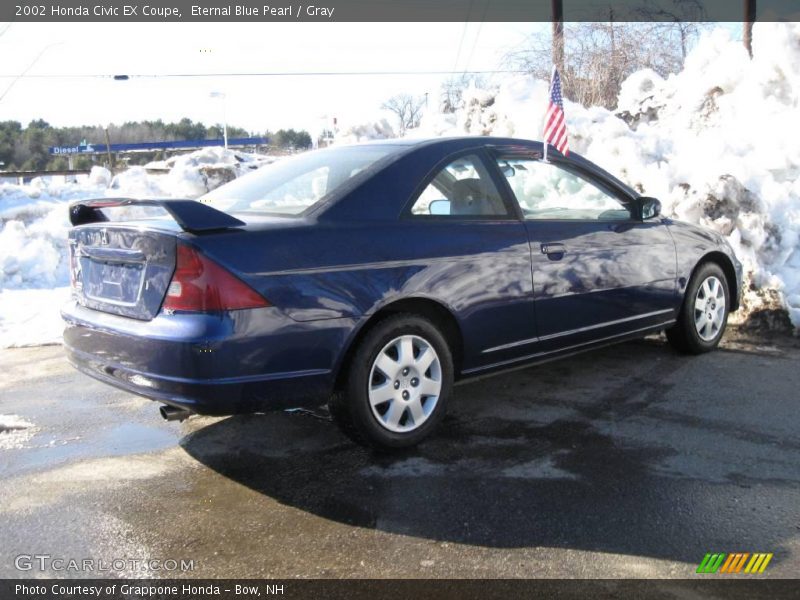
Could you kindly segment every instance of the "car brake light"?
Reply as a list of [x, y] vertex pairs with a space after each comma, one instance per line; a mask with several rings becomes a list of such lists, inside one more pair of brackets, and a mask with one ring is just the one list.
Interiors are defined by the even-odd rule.
[[231, 273], [190, 246], [179, 243], [177, 247], [176, 267], [163, 304], [164, 309], [178, 311], [203, 312], [265, 307], [272, 305], [254, 290]]

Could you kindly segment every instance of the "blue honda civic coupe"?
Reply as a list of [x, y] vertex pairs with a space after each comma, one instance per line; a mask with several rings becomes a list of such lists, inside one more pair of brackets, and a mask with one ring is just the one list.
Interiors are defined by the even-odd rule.
[[738, 309], [743, 268], [721, 235], [661, 216], [659, 200], [643, 196], [586, 159], [550, 148], [544, 161], [542, 143], [517, 139], [471, 137], [417, 141], [386, 141], [314, 151], [283, 159], [227, 184], [195, 201], [111, 199], [82, 201], [71, 205], [69, 238], [73, 299], [63, 310], [65, 350], [74, 367], [96, 379], [161, 402], [163, 417], [180, 420], [192, 414], [225, 415], [325, 404], [350, 438], [379, 450], [415, 445], [436, 428], [452, 398], [454, 383], [665, 330], [669, 341], [680, 351], [698, 354], [717, 347], [730, 311]]

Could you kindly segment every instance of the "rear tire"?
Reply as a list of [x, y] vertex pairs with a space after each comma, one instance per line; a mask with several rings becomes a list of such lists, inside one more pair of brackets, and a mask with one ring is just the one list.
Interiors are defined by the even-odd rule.
[[679, 351], [688, 354], [701, 354], [715, 349], [718, 345], [726, 327], [730, 303], [727, 278], [720, 266], [712, 261], [699, 266], [687, 287], [682, 307], [675, 325], [665, 332], [671, 345]]
[[355, 442], [379, 451], [390, 451], [414, 446], [431, 434], [445, 414], [447, 403], [451, 395], [454, 375], [452, 353], [443, 335], [430, 321], [417, 315], [402, 313], [384, 318], [372, 327], [358, 345], [347, 368], [343, 389], [334, 394], [329, 403], [332, 416], [343, 432]]

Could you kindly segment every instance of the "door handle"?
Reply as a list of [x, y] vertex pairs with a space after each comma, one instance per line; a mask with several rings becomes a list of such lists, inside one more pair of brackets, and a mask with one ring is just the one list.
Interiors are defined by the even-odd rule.
[[566, 248], [564, 244], [560, 243], [542, 243], [540, 247], [542, 253], [547, 255], [551, 260], [559, 260], [563, 257], [566, 252]]

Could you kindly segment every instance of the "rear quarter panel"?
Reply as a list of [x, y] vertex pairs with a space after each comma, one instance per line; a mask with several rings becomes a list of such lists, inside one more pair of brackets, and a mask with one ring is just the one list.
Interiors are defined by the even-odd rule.
[[[344, 318], [358, 319], [371, 315], [393, 301], [408, 298], [426, 298], [434, 300], [449, 310], [459, 323], [466, 348], [475, 348], [474, 357], [478, 358], [480, 348], [501, 345], [512, 339], [535, 335], [528, 245], [523, 225], [515, 221], [484, 223], [479, 227], [428, 221], [398, 220], [387, 222], [349, 223], [345, 225], [320, 224], [292, 230], [255, 232], [246, 238], [247, 250], [238, 251], [222, 237], [209, 238], [205, 248], [216, 259], [235, 267], [236, 273], [297, 322]], [[472, 366], [472, 354], [465, 356], [465, 367]], [[509, 228], [518, 230], [509, 237]]]

